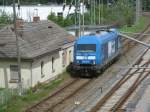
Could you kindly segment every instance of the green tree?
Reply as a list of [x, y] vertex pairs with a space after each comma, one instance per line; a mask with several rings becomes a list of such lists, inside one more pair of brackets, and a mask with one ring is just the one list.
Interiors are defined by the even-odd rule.
[[118, 0], [109, 6], [106, 4], [97, 4], [96, 8], [95, 6], [96, 14], [95, 13], [96, 20], [94, 21], [93, 19], [94, 17], [93, 9], [94, 7], [92, 8], [92, 12], [89, 8], [88, 13], [85, 14], [86, 23], [91, 23], [92, 20], [93, 22], [97, 24], [99, 23], [99, 11], [100, 13], [100, 19], [102, 24], [108, 24], [117, 23], [119, 25], [125, 25], [123, 24], [131, 25], [133, 23], [134, 17], [134, 7], [132, 3], [128, 0]]
[[47, 16], [48, 20], [50, 20], [63, 27], [69, 26], [73, 24], [74, 24], [74, 22], [73, 18], [69, 17], [63, 18], [63, 16], [56, 16], [55, 13], [51, 12], [48, 16], [48, 18]]
[[134, 7], [132, 3], [130, 2], [128, 1], [130, 0], [118, 0], [118, 2], [113, 6], [112, 11], [112, 16], [115, 15], [115, 18], [113, 19], [115, 19], [121, 24], [126, 24], [130, 26], [133, 22], [134, 20]]
[[48, 16], [48, 20], [50, 20], [54, 22], [57, 22], [57, 15], [56, 17], [55, 13], [51, 12]]
[[13, 20], [11, 15], [9, 15], [4, 11], [0, 11], [0, 24], [2, 25], [7, 24], [11, 24]]
[[56, 22], [57, 24], [63, 27], [67, 25], [64, 24], [65, 19], [61, 16], [58, 16]]

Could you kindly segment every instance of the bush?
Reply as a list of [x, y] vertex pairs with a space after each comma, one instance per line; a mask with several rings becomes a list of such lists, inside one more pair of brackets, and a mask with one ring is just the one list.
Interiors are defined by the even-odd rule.
[[1, 10], [0, 13], [0, 23], [1, 25], [6, 24], [11, 24], [13, 20], [11, 15], [9, 15], [4, 11]]
[[[102, 5], [98, 5], [96, 8], [96, 15], [100, 15], [99, 14], [99, 10], [101, 13], [101, 20], [103, 24], [107, 24], [116, 23], [120, 26], [125, 25], [131, 26], [132, 23], [133, 25], [134, 17], [134, 11], [133, 4], [127, 0], [118, 0], [116, 3], [111, 5], [112, 6]], [[96, 24], [98, 24], [98, 18], [99, 20], [98, 16], [96, 16]]]
[[74, 24], [74, 20], [70, 17], [64, 18], [61, 16], [56, 16], [55, 13], [51, 12], [48, 16], [48, 18], [47, 16], [48, 20], [50, 20], [54, 22], [62, 27], [70, 26], [70, 25]]
[[[101, 19], [101, 23], [104, 24], [113, 24], [117, 23], [118, 26], [122, 26], [124, 25], [131, 26], [133, 24], [134, 20], [134, 8], [133, 3], [129, 0], [119, 0], [117, 1], [109, 6], [108, 6], [105, 4], [99, 4], [95, 7], [96, 17], [94, 22], [94, 15], [93, 11], [92, 11], [94, 7], [93, 6], [91, 11], [90, 7], [87, 12], [84, 15], [85, 21], [84, 19], [85, 25], [93, 24], [99, 24], [99, 11], [100, 13]], [[75, 14], [71, 14], [66, 18], [62, 18], [64, 17], [57, 16], [53, 13], [51, 13], [48, 17], [48, 19], [53, 21], [59, 25], [63, 27], [69, 26], [75, 24], [75, 20], [76, 16]], [[77, 14], [77, 19], [76, 24], [78, 24], [79, 23], [78, 18], [79, 14]], [[82, 14], [81, 16], [81, 25], [83, 22], [82, 18], [83, 16]]]
[[[95, 16], [96, 18], [94, 22], [94, 15], [93, 10], [94, 10], [93, 8], [95, 7], [92, 7], [92, 10], [90, 9], [87, 10], [89, 11], [84, 14], [85, 18], [85, 24], [87, 25], [95, 23], [93, 24], [99, 24], [99, 12], [100, 14], [100, 18], [101, 24], [111, 24], [116, 23], [120, 26], [126, 25], [131, 26], [133, 24], [134, 18], [134, 10], [133, 6], [134, 7], [132, 3], [128, 0], [119, 0], [109, 6], [105, 4], [98, 4], [95, 8], [95, 14], [96, 12]], [[82, 21], [81, 22], [82, 24]]]

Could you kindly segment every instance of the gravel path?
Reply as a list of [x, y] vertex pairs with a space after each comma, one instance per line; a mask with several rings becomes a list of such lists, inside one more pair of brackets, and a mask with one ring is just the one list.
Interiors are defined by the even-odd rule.
[[134, 112], [150, 112], [150, 85], [149, 85], [144, 94], [142, 97], [142, 98], [139, 103], [138, 103]]

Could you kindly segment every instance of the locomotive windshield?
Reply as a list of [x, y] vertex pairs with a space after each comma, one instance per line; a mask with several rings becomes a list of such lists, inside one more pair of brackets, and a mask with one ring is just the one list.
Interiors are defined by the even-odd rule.
[[77, 46], [77, 50], [81, 52], [96, 52], [96, 45], [94, 44], [78, 44]]

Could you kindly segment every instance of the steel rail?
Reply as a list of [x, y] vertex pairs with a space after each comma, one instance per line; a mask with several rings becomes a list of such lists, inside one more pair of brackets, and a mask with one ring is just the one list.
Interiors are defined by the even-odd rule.
[[[54, 108], [58, 106], [58, 105], [63, 103], [65, 101], [70, 98], [78, 92], [84, 87], [90, 83], [90, 81], [91, 83], [93, 79], [83, 80], [83, 81], [80, 79], [74, 79], [73, 81], [57, 91], [45, 99], [44, 99], [40, 102], [27, 109], [25, 112], [33, 112], [37, 111], [35, 112], [39, 111], [39, 109], [43, 110], [44, 111], [48, 111], [53, 112]], [[56, 97], [57, 99], [57, 93], [58, 95], [62, 93], [73, 86], [75, 84], [79, 82], [80, 81], [82, 82], [80, 82], [81, 84], [77, 89], [71, 90], [71, 93], [66, 95], [61, 99], [60, 99], [55, 102], [55, 100], [53, 104], [52, 102], [49, 106], [49, 103], [48, 103], [51, 99], [52, 98]]]
[[[135, 38], [139, 40], [144, 39], [141, 37], [147, 36], [145, 35], [141, 35], [145, 33], [150, 26], [150, 22], [145, 29], [138, 35], [135, 37]], [[138, 44], [137, 43], [130, 40], [126, 38], [122, 38], [123, 46], [128, 46], [129, 46], [129, 45], [131, 42], [135, 44], [134, 45]], [[125, 52], [128, 51], [128, 47], [127, 48], [125, 51]], [[133, 46], [131, 47], [129, 48], [131, 49], [133, 47], [135, 47]]]
[[47, 111], [50, 112], [54, 112], [54, 110], [59, 104], [63, 104], [62, 103], [70, 98], [80, 91], [80, 90], [91, 82], [91, 80], [89, 80], [81, 86], [73, 92], [68, 96], [66, 97], [62, 100], [56, 104], [55, 104], [50, 107], [49, 107]]
[[[129, 73], [132, 69], [131, 67], [125, 74], [127, 75], [125, 75], [112, 87], [109, 92], [107, 92], [105, 96], [89, 111], [92, 112], [97, 112], [97, 110], [99, 110], [106, 102], [113, 94], [113, 93], [119, 89], [122, 85], [123, 84], [130, 78], [134, 75], [132, 74], [134, 74], [140, 70], [138, 69], [133, 72], [129, 74], [131, 75], [128, 75]], [[142, 58], [147, 52], [149, 49], [146, 49], [142, 55], [140, 56], [139, 60], [137, 60], [135, 64], [140, 63]], [[145, 63], [141, 66], [145, 66], [149, 61]]]
[[[125, 94], [126, 95], [123, 95], [120, 99], [115, 105], [116, 106], [112, 107], [110, 111], [114, 112], [118, 112], [119, 110], [122, 106], [127, 100], [130, 96], [136, 89], [140, 84], [148, 75], [149, 73], [150, 75], [150, 71], [148, 72], [144, 75], [144, 76], [143, 78], [141, 73], [140, 75], [136, 80], [134, 83], [128, 90]], [[122, 108], [121, 110], [123, 110]], [[140, 80], [140, 78], [141, 78], [141, 79]]]
[[53, 97], [58, 94], [62, 91], [70, 86], [78, 81], [80, 79], [75, 79], [71, 81], [66, 85], [57, 91], [55, 92], [51, 95], [42, 100], [34, 105], [28, 108], [27, 108], [25, 112], [33, 112], [31, 111], [34, 107], [35, 108], [47, 100]]
[[146, 43], [143, 42], [129, 36], [119, 33], [120, 36], [134, 41], [143, 45], [149, 48], [150, 48], [150, 44]]
[[[125, 95], [121, 97], [119, 101], [117, 101], [117, 103], [112, 107], [110, 111], [114, 111], [114, 112], [118, 110], [118, 108], [128, 99], [123, 99], [128, 97], [127, 96], [128, 94], [131, 94], [130, 90], [131, 92], [134, 88], [134, 87], [138, 81], [139, 81], [142, 76], [144, 71], [146, 70], [144, 68], [140, 74], [139, 72], [139, 75], [136, 79], [132, 85], [125, 94]], [[132, 90], [131, 91], [131, 89], [132, 89]], [[124, 101], [124, 102], [123, 103], [123, 101]], [[127, 95], [126, 95], [126, 94], [127, 94]]]
[[[72, 84], [75, 80], [74, 80], [72, 83], [68, 84], [54, 93], [48, 97], [36, 104], [29, 108], [24, 112], [32, 112], [32, 110], [32, 109], [37, 107], [44, 102], [53, 97], [57, 94], [64, 90], [66, 88], [67, 88], [72, 85]], [[65, 98], [57, 104], [53, 105], [54, 107], [53, 108], [49, 108], [50, 111], [54, 111], [52, 110], [58, 105], [65, 101], [66, 98], [70, 98], [73, 94], [74, 96], [73, 92], [71, 96], [70, 94], [69, 96]], [[141, 60], [140, 59], [135, 63], [138, 64]], [[74, 92], [77, 93], [82, 87], [78, 88], [79, 90]], [[130, 69], [126, 72], [128, 73], [133, 69]], [[131, 72], [131, 75], [135, 73], [134, 72], [135, 72], [139, 71], [138, 70], [134, 71], [132, 74]], [[120, 81], [120, 83], [121, 83], [125, 81]], [[140, 36], [139, 35], [139, 37], [140, 37]], [[122, 79], [123, 79], [123, 78], [122, 77]], [[127, 79], [127, 78], [126, 77], [126, 79]], [[85, 83], [85, 85], [86, 85], [86, 84]], [[30, 110], [31, 110], [31, 111], [30, 111]]]

